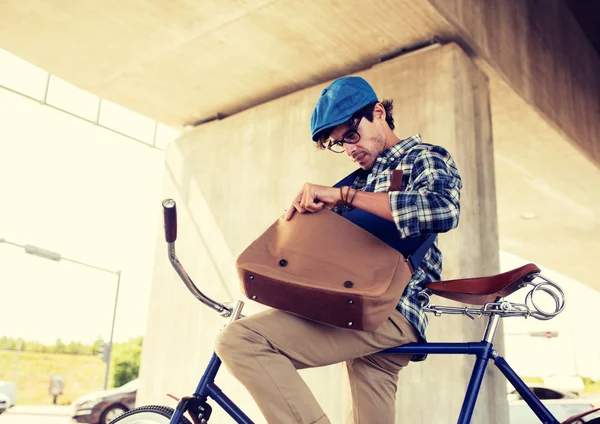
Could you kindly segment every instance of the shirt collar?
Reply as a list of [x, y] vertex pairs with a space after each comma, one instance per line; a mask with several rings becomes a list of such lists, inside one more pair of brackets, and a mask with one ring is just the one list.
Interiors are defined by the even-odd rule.
[[417, 134], [400, 141], [396, 144], [380, 152], [370, 173], [374, 176], [377, 175], [390, 167], [398, 159], [414, 146], [422, 142], [420, 134]]

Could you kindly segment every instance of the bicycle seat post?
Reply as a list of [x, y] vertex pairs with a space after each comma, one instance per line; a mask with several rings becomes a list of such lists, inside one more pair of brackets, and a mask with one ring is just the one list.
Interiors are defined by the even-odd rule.
[[[496, 333], [500, 318], [499, 314], [491, 313], [485, 328], [484, 335], [482, 341], [492, 343]], [[498, 297], [495, 302], [499, 303], [502, 302], [502, 297]]]

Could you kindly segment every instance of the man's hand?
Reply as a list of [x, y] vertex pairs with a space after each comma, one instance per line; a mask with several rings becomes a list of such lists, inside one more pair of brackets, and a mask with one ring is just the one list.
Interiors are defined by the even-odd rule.
[[319, 211], [324, 207], [331, 209], [341, 201], [339, 188], [335, 188], [326, 186], [322, 186], [309, 183], [305, 183], [302, 189], [294, 199], [291, 206], [286, 213], [285, 220], [289, 221], [297, 210], [301, 213], [313, 213]]

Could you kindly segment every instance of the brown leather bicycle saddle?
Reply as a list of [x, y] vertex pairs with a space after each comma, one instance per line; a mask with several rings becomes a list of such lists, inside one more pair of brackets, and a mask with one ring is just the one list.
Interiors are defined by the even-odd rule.
[[531, 263], [510, 271], [495, 275], [486, 277], [460, 279], [435, 282], [425, 284], [425, 288], [430, 289], [433, 294], [449, 299], [463, 303], [475, 305], [482, 305], [495, 301], [497, 297], [504, 297], [509, 295], [522, 287], [524, 283], [531, 281], [535, 275], [539, 273], [540, 269], [534, 264]]

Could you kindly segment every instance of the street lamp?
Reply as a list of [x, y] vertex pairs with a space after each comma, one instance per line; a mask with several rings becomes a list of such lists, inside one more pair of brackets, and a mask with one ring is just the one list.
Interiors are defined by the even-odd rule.
[[120, 284], [121, 270], [114, 271], [78, 261], [64, 257], [58, 253], [32, 245], [22, 245], [0, 238], [0, 243], [4, 243], [24, 249], [26, 253], [58, 262], [62, 260], [78, 264], [87, 267], [117, 275], [117, 282], [116, 291], [113, 314], [110, 336], [108, 347], [108, 353], [106, 362], [106, 366], [104, 382], [104, 388], [106, 391], [107, 387], [112, 349], [114, 331]]

